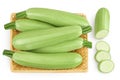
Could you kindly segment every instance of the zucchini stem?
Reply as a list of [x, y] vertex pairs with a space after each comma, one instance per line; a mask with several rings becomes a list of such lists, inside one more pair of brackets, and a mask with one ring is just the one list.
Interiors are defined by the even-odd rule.
[[9, 29], [15, 29], [16, 25], [15, 27], [15, 22], [11, 22], [6, 24], [5, 23], [4, 27], [6, 30]]
[[85, 34], [86, 34], [92, 31], [92, 27], [90, 26], [86, 26], [88, 27], [82, 27], [82, 33]]
[[26, 16], [26, 11], [21, 11], [23, 12], [16, 13], [16, 19], [22, 18], [26, 18], [27, 14]]
[[14, 51], [8, 50], [4, 50], [3, 53], [3, 55], [7, 56], [11, 58], [12, 58]]
[[83, 42], [83, 46], [88, 48], [92, 48], [92, 42], [85, 40]]

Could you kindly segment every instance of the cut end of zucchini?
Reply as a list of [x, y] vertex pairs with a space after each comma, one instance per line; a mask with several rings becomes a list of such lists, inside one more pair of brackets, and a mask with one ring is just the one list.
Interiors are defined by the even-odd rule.
[[100, 51], [101, 50], [109, 52], [110, 51], [110, 47], [108, 43], [104, 41], [100, 41], [96, 43], [96, 50]]
[[114, 69], [114, 65], [113, 61], [109, 60], [103, 60], [105, 61], [101, 61], [98, 66], [99, 70], [104, 73], [108, 73], [112, 71]]
[[96, 38], [98, 39], [102, 39], [106, 37], [107, 36], [109, 31], [107, 30], [102, 30], [98, 31], [95, 35]]
[[98, 51], [95, 56], [95, 58], [97, 62], [102, 62], [100, 61], [111, 59], [111, 56], [108, 52], [104, 51]]

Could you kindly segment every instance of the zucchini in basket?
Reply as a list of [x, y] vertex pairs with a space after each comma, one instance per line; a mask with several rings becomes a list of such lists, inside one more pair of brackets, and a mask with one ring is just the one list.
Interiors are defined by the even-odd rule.
[[83, 27], [89, 26], [89, 24], [86, 18], [77, 14], [72, 13], [58, 10], [43, 8], [30, 8], [25, 11], [21, 11], [23, 12], [16, 13], [16, 19], [25, 18], [33, 19], [45, 22], [52, 24], [56, 26], [64, 26], [75, 25], [79, 25]]
[[41, 49], [29, 50], [32, 52], [39, 52], [37, 53], [42, 52], [50, 52], [48, 53], [52, 52], [50, 53], [55, 52], [67, 52], [71, 51], [82, 48], [82, 47], [86, 47], [91, 48], [92, 47], [92, 43], [89, 41], [85, 40], [81, 38], [77, 38], [77, 39], [67, 41], [54, 45], [46, 47], [40, 48]]
[[[55, 28], [44, 30], [35, 30], [23, 32], [20, 33], [14, 37], [12, 43], [15, 48], [19, 50], [29, 50], [36, 49], [48, 46], [57, 44], [65, 41], [72, 40], [77, 38], [82, 34], [82, 30], [80, 26], [69, 26], [65, 27]], [[87, 32], [86, 30], [85, 32]]]
[[60, 54], [55, 53], [51, 54], [44, 54], [40, 53], [42, 54], [28, 52], [18, 51], [14, 51], [16, 52], [8, 50], [4, 50], [3, 55], [5, 55], [9, 57], [16, 63], [23, 66], [31, 67], [35, 68], [48, 69], [67, 69], [74, 68], [78, 66], [82, 63], [82, 57], [81, 55], [74, 52], [58, 53]]
[[[51, 25], [51, 24], [39, 21], [30, 19], [19, 19], [14, 22], [11, 22], [4, 25], [4, 27], [6, 30], [9, 29], [15, 29], [19, 31], [26, 31], [40, 29], [40, 30], [44, 29], [57, 28], [56, 26]], [[85, 34], [89, 32], [91, 32], [92, 28], [89, 26], [87, 27], [81, 27], [83, 31], [82, 33]], [[60, 27], [64, 27], [66, 26], [62, 26]], [[73, 25], [73, 27], [74, 27], [74, 26]]]

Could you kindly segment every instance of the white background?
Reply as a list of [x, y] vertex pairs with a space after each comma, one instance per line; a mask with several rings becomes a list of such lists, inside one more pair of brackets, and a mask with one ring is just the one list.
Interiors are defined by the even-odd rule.
[[[120, 31], [120, 11], [119, 6], [120, 8], [119, 0], [0, 0], [0, 80], [119, 80], [120, 78], [119, 76], [120, 72], [120, 45], [120, 35], [119, 37]], [[104, 39], [103, 40], [108, 42], [110, 45], [111, 49], [111, 53], [110, 53], [115, 64], [115, 68], [113, 71], [113, 72], [107, 74], [99, 72], [97, 68], [97, 64], [94, 59], [95, 49], [95, 43], [100, 40], [96, 40], [93, 35], [94, 31], [94, 27], [93, 26], [93, 30], [89, 35], [89, 41], [90, 39], [93, 43], [93, 48], [91, 49], [89, 49], [89, 68], [88, 72], [84, 73], [14, 73], [10, 71], [9, 58], [2, 55], [2, 51], [5, 49], [9, 49], [10, 42], [9, 37], [9, 31], [4, 30], [4, 24], [10, 21], [9, 19], [12, 12], [18, 12], [29, 8], [32, 7], [43, 7], [56, 9], [61, 10], [63, 10], [75, 13], [85, 13], [91, 25], [94, 26], [94, 18], [97, 10], [102, 7], [105, 7], [109, 9], [111, 17], [110, 27], [110, 31], [108, 36]]]

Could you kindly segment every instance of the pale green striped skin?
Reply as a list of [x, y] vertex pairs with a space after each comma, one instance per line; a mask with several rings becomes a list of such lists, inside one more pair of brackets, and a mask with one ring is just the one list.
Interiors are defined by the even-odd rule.
[[49, 53], [54, 52], [67, 52], [75, 50], [83, 47], [83, 39], [82, 38], [78, 38], [73, 40], [63, 42], [58, 44], [46, 47], [40, 48], [41, 49], [30, 50], [33, 52], [51, 52]]
[[72, 13], [58, 10], [43, 8], [30, 8], [26, 10], [26, 17], [30, 19], [33, 19], [38, 20], [52, 24], [56, 26], [63, 26], [76, 25], [85, 26], [89, 26], [89, 24], [86, 18], [77, 14]]
[[82, 33], [82, 30], [80, 26], [68, 26], [66, 27], [56, 28], [45, 30], [35, 30], [24, 32], [19, 33], [19, 34], [14, 37], [12, 43], [15, 48], [19, 50], [29, 50], [36, 49], [52, 45], [58, 44], [58, 43], [66, 41], [75, 39], [79, 37]]
[[110, 23], [110, 15], [109, 11], [105, 8], [100, 8], [96, 14], [95, 21], [95, 36], [97, 39], [101, 39], [106, 37], [108, 35]]
[[48, 69], [67, 69], [74, 68], [78, 66], [82, 63], [82, 57], [81, 55], [74, 52], [60, 53], [55, 53], [49, 54], [45, 53], [47, 54], [39, 53], [34, 53], [26, 52], [18, 51], [20, 52], [15, 52], [12, 57], [12, 60], [16, 63], [23, 66], [31, 67], [35, 68]]
[[21, 31], [26, 31], [38, 29], [42, 30], [43, 29], [47, 29], [54, 28], [56, 27], [47, 23], [34, 20], [28, 19], [20, 19], [15, 21], [15, 26], [16, 30]]

